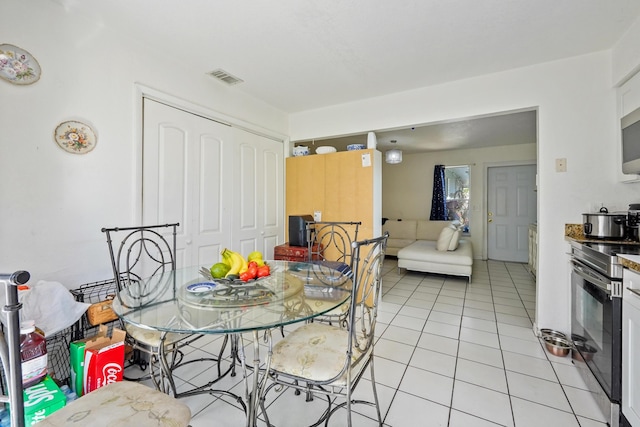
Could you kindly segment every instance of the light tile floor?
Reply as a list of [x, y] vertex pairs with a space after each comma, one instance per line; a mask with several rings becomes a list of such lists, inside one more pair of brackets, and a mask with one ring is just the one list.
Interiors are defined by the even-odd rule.
[[[604, 418], [569, 357], [561, 358], [549, 354], [532, 331], [532, 321], [535, 317], [535, 281], [523, 264], [475, 260], [472, 283], [467, 284], [466, 279], [413, 272], [397, 273], [397, 260], [388, 257], [384, 266], [383, 294], [377, 333], [375, 369], [384, 425], [396, 427], [415, 426], [483, 427], [496, 426], [528, 427], [532, 426], [605, 427]], [[192, 410], [192, 427], [227, 426], [243, 426], [245, 418], [239, 404], [228, 396], [207, 394], [182, 399]], [[268, 398], [268, 413], [273, 424], [279, 427], [297, 427], [308, 424], [325, 409], [319, 398], [310, 403], [288, 390]], [[214, 375], [212, 370], [194, 364], [176, 371], [180, 390], [203, 384]], [[200, 347], [186, 354], [189, 359], [217, 352], [222, 338], [212, 336], [198, 342]], [[241, 369], [235, 377], [227, 376], [218, 386], [241, 395], [245, 388]], [[367, 407], [355, 407], [354, 426], [375, 426], [373, 411]], [[369, 376], [358, 388], [358, 394], [365, 398], [372, 398]], [[332, 416], [331, 426], [346, 426], [344, 411]]]

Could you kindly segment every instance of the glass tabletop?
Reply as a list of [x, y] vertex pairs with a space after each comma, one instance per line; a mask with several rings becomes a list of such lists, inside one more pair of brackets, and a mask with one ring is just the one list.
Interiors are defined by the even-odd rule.
[[233, 333], [275, 328], [291, 323], [303, 321], [324, 314], [341, 306], [349, 299], [352, 289], [352, 283], [349, 272], [319, 263], [305, 263], [285, 261], [267, 261], [271, 268], [271, 275], [257, 280], [246, 282], [212, 279], [204, 274], [200, 266], [187, 267], [155, 275], [141, 281], [132, 283], [118, 294], [113, 303], [113, 309], [124, 322], [141, 327], [179, 333]]

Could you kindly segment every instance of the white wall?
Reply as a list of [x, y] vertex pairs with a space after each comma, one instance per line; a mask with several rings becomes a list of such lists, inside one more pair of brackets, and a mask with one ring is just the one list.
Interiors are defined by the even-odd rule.
[[[538, 108], [538, 204], [539, 264], [537, 307], [537, 326], [569, 331], [570, 325], [570, 303], [568, 245], [564, 238], [564, 223], [581, 223], [581, 213], [590, 211], [594, 203], [603, 203], [611, 208], [626, 210], [627, 204], [640, 199], [640, 187], [636, 184], [621, 184], [616, 181], [616, 101], [612, 81], [610, 52], [606, 51], [411, 91], [291, 115], [289, 137], [293, 140], [319, 138], [387, 128], [394, 128], [521, 109]], [[568, 171], [564, 173], [555, 172], [555, 158], [567, 158]]]
[[[102, 227], [134, 225], [140, 224], [135, 212], [139, 197], [136, 179], [139, 160], [137, 153], [135, 81], [156, 89], [279, 134], [286, 134], [288, 124], [286, 115], [206, 76], [203, 70], [194, 70], [172, 59], [171, 52], [153, 52], [81, 16], [72, 16], [60, 5], [49, 0], [2, 0], [0, 15], [4, 17], [0, 30], [0, 41], [19, 46], [34, 55], [42, 68], [41, 80], [29, 86], [18, 86], [0, 80], [0, 148], [0, 271], [9, 272], [24, 268], [32, 273], [32, 283], [39, 279], [60, 281], [69, 287], [90, 281], [106, 279], [112, 276]], [[92, 152], [82, 155], [68, 154], [55, 144], [52, 135], [57, 124], [71, 118], [81, 118], [93, 123], [98, 133], [98, 145]]]
[[394, 165], [383, 164], [382, 216], [393, 219], [428, 219], [431, 211], [433, 182], [433, 172], [435, 164], [452, 165], [470, 165], [470, 221], [471, 239], [475, 258], [485, 258], [483, 241], [485, 230], [484, 199], [486, 178], [486, 166], [494, 166], [500, 163], [536, 163], [536, 144], [521, 144], [517, 145], [460, 150], [454, 150], [404, 155], [402, 163]]
[[612, 47], [612, 57], [613, 69], [612, 82], [616, 87], [622, 84], [640, 70], [640, 17], [626, 32], [624, 36]]

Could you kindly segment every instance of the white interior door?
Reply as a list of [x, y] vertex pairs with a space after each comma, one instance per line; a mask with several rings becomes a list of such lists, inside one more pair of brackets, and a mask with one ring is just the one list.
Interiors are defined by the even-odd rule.
[[223, 245], [228, 245], [231, 240], [231, 206], [233, 191], [230, 187], [232, 168], [232, 132], [229, 126], [145, 98], [143, 106], [143, 198], [142, 208], [144, 224], [180, 223], [177, 240], [177, 266], [192, 265], [205, 265], [217, 262]]
[[245, 256], [256, 249], [265, 254], [273, 254], [273, 248], [279, 244], [278, 238], [284, 230], [284, 201], [283, 197], [284, 183], [284, 170], [283, 143], [238, 129], [234, 129], [234, 170], [238, 172], [237, 185], [237, 192], [235, 190], [233, 232], [234, 240], [238, 245], [234, 250], [239, 251]]
[[530, 224], [536, 222], [537, 214], [537, 200], [535, 190], [536, 165], [520, 165], [516, 166], [492, 167], [488, 168], [487, 233], [487, 243], [488, 259], [517, 262], [528, 262], [528, 232]]

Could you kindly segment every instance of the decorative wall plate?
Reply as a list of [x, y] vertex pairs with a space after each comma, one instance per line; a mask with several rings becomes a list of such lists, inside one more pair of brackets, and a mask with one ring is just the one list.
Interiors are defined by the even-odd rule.
[[16, 85], [26, 85], [34, 83], [40, 78], [41, 70], [40, 66], [36, 59], [28, 52], [20, 48], [10, 44], [0, 44], [0, 77]]
[[89, 152], [94, 149], [97, 143], [97, 138], [93, 129], [87, 124], [77, 121], [65, 121], [57, 126], [54, 133], [54, 139], [61, 148], [68, 152], [76, 154], [84, 154]]

